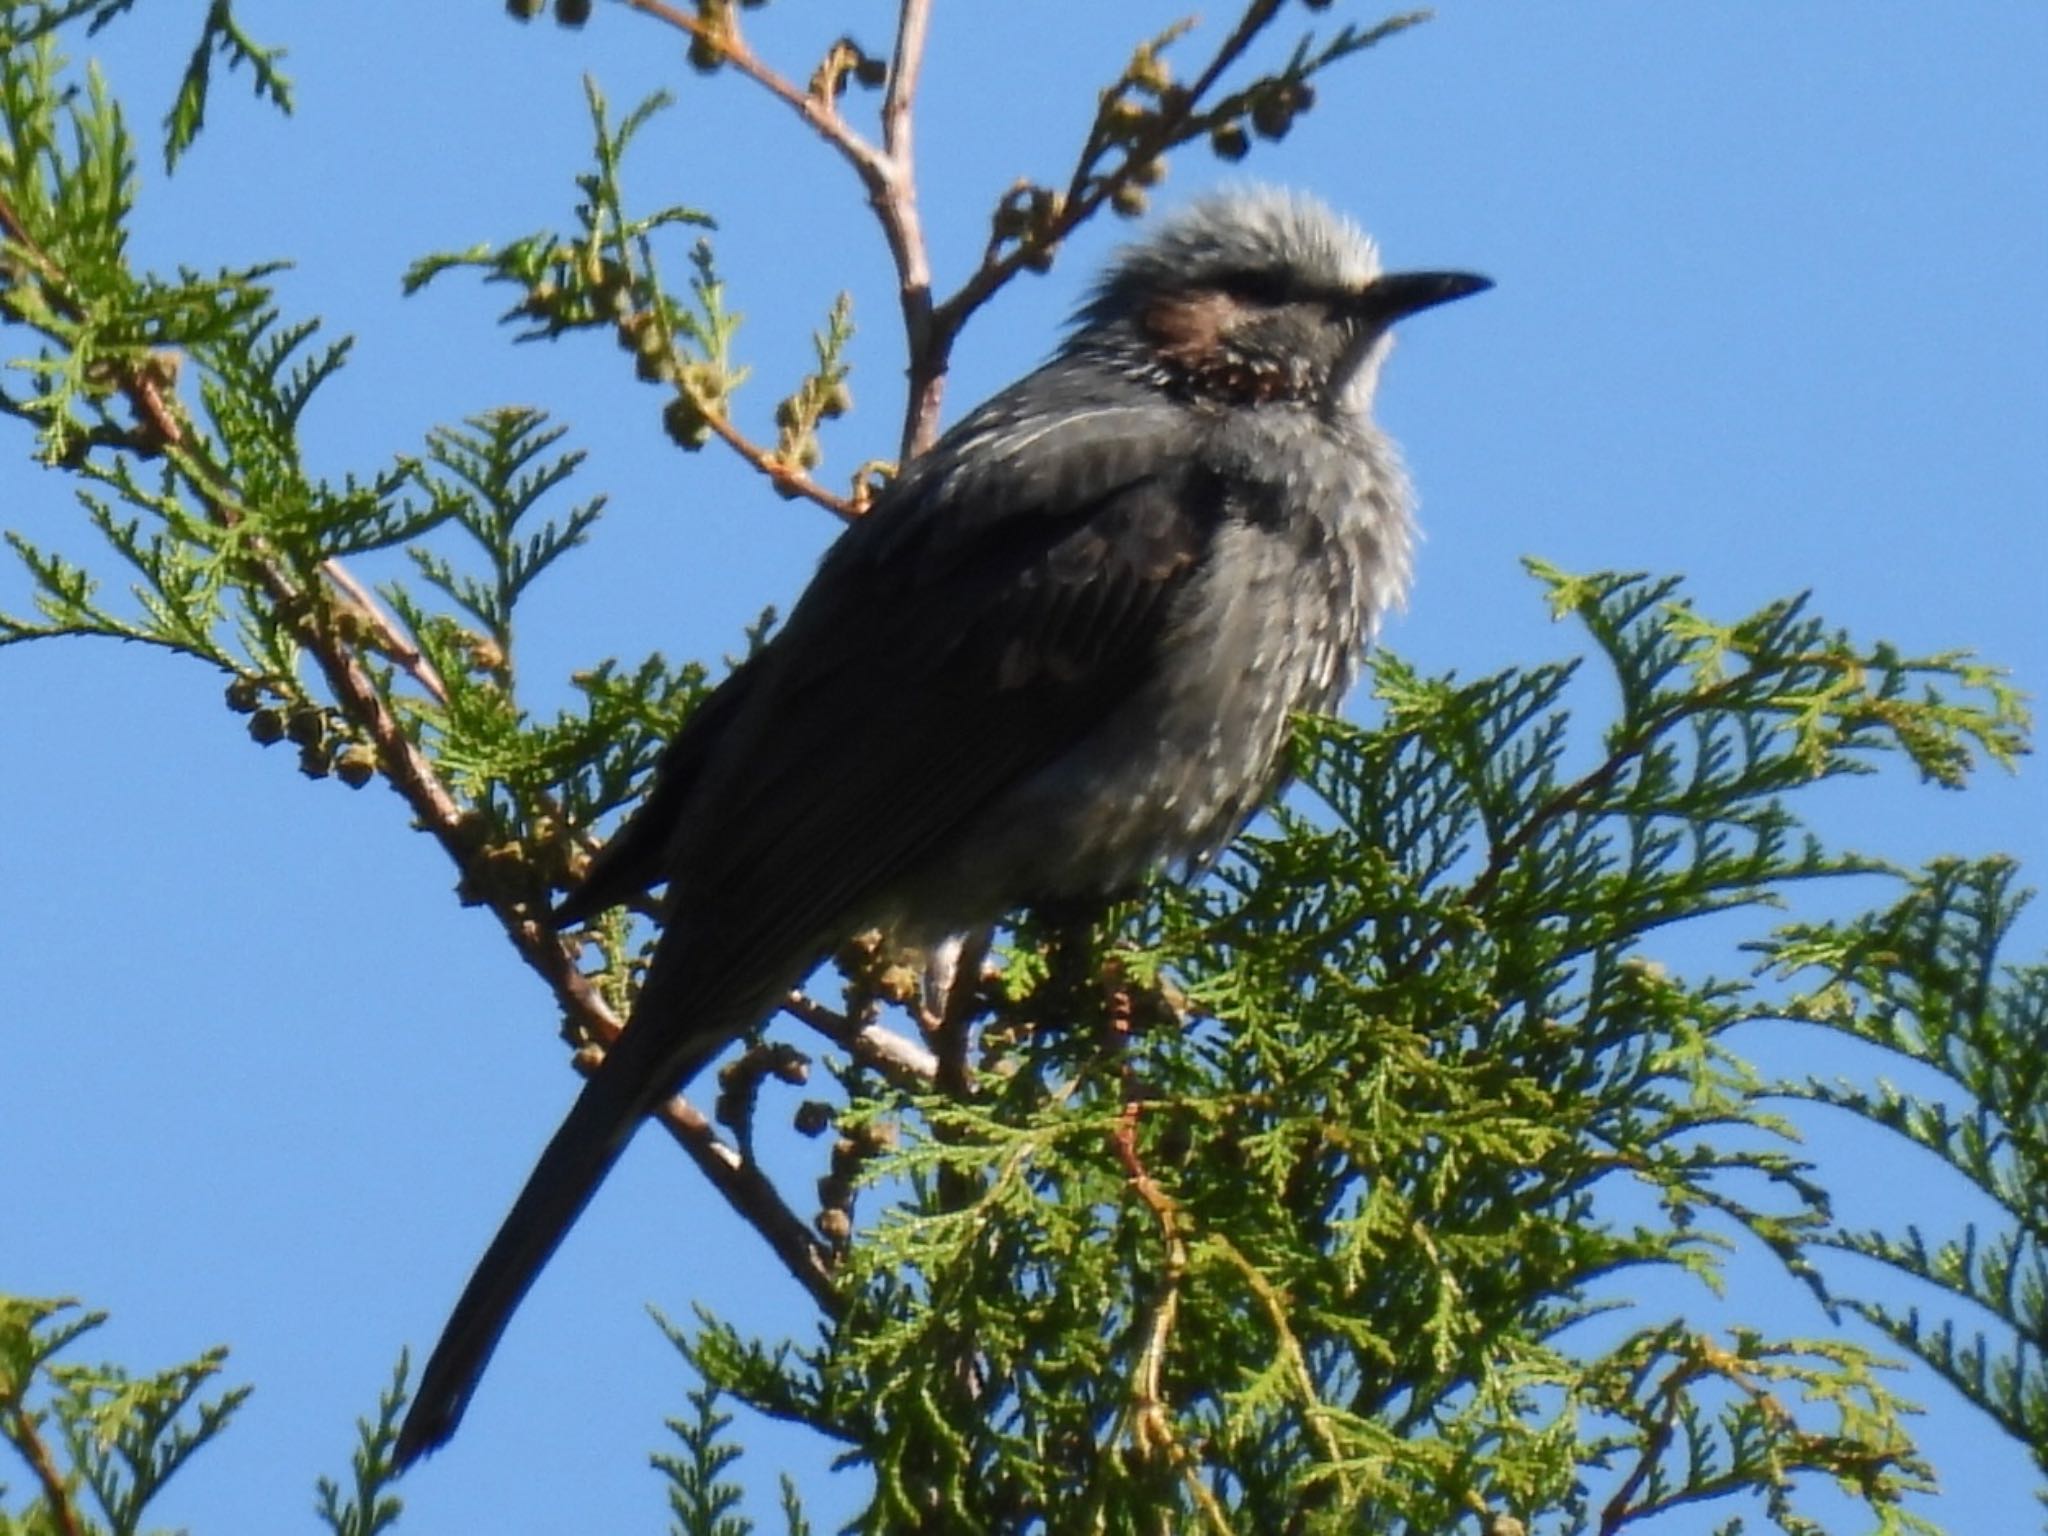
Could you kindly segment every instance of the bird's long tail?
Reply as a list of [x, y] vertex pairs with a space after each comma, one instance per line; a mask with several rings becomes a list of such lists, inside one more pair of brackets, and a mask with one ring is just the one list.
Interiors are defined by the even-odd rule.
[[420, 1378], [420, 1384], [398, 1438], [396, 1452], [401, 1468], [444, 1443], [453, 1433], [513, 1313], [646, 1116], [753, 1019], [705, 1021], [679, 1039], [658, 1014], [650, 1014], [642, 1027], [628, 1027], [616, 1040], [547, 1147], [464, 1290]]

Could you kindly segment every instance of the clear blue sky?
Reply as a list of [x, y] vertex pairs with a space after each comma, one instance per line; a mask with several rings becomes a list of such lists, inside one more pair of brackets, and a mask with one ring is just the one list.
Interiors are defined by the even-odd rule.
[[[2048, 150], [2048, 9], [2035, 5], [1706, 7], [1446, 1], [1437, 20], [1336, 73], [1288, 141], [1240, 173], [1312, 187], [1378, 233], [1392, 264], [1484, 270], [1499, 291], [1413, 325], [1389, 371], [1382, 413], [1409, 453], [1428, 531], [1415, 599], [1387, 639], [1426, 667], [1478, 671], [1566, 646], [1516, 559], [1688, 573], [1706, 605], [1725, 616], [1806, 587], [1832, 619], [1918, 650], [1968, 645], [2048, 685]], [[137, 1367], [232, 1343], [231, 1378], [258, 1384], [239, 1426], [188, 1470], [161, 1518], [206, 1532], [308, 1529], [313, 1475], [336, 1472], [401, 1343], [422, 1349], [571, 1093], [548, 1000], [483, 917], [454, 905], [447, 866], [387, 793], [311, 784], [247, 742], [203, 668], [112, 646], [61, 645], [0, 652], [0, 921], [9, 978], [0, 999], [0, 1287], [80, 1296], [115, 1315], [94, 1346]], [[161, 267], [293, 258], [284, 301], [360, 341], [307, 427], [322, 468], [374, 468], [435, 424], [501, 402], [548, 406], [592, 455], [582, 485], [614, 498], [596, 546], [529, 605], [522, 638], [535, 682], [607, 654], [717, 657], [766, 603], [787, 603], [833, 530], [825, 516], [780, 502], [717, 453], [681, 459], [603, 341], [513, 350], [491, 326], [503, 294], [455, 281], [403, 302], [397, 276], [414, 256], [563, 222], [586, 148], [579, 76], [589, 70], [620, 104], [665, 84], [682, 97], [628, 170], [636, 197], [710, 209], [758, 383], [740, 409], [758, 430], [837, 289], [856, 296], [858, 412], [828, 437], [829, 471], [893, 452], [900, 356], [885, 258], [846, 171], [740, 80], [692, 75], [671, 35], [606, 5], [582, 35], [508, 22], [497, 4], [312, 6], [246, 3], [255, 34], [290, 44], [301, 112], [282, 123], [222, 79], [209, 133], [171, 186], [150, 165], [136, 252]], [[807, 1305], [657, 1136], [643, 1137], [523, 1310], [457, 1443], [405, 1486], [410, 1532], [659, 1530], [662, 1492], [643, 1460], [689, 1382], [641, 1310], [704, 1301], [747, 1326], [807, 1328]], [[1133, 37], [1179, 14], [1171, 4], [941, 5], [920, 121], [924, 204], [943, 284], [978, 252], [991, 198], [1018, 175], [1054, 176]], [[1837, 794], [1823, 806], [1831, 832], [1902, 858], [2006, 849], [2048, 872], [2043, 768], [2033, 764], [1960, 797], [1897, 782]], [[1105, 219], [971, 328], [957, 359], [949, 416], [1042, 357], [1086, 276], [1123, 231]], [[1958, 1534], [2018, 1530], [2038, 1517], [2024, 1460], [1926, 1386], [1950, 1492], [1929, 1510]], [[157, 0], [96, 44], [143, 125], [159, 116], [201, 8]], [[758, 46], [799, 78], [842, 26], [881, 47], [886, 6], [749, 12]], [[28, 467], [20, 434], [0, 430], [0, 517], [78, 552], [66, 484]], [[1846, 1210], [1955, 1209], [1951, 1186], [1893, 1151], [1849, 1171]], [[743, 1469], [795, 1472], [826, 1529], [859, 1491], [827, 1483], [815, 1447], [763, 1428]], [[1159, 195], [1168, 205], [1218, 178], [1216, 163], [1189, 152]], [[1786, 1329], [1819, 1326], [1785, 1297]], [[2035, 913], [2021, 955], [2048, 937]]]

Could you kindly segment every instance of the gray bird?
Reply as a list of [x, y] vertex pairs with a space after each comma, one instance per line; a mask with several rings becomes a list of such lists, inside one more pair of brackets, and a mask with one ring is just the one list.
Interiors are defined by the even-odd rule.
[[1463, 272], [1380, 275], [1375, 248], [1357, 229], [1308, 197], [1255, 189], [1201, 201], [1118, 256], [1051, 360], [974, 411], [907, 468], [830, 550], [783, 628], [704, 702], [667, 749], [645, 800], [558, 913], [577, 922], [666, 880], [663, 932], [632, 1017], [548, 1146], [457, 1305], [424, 1374], [398, 1443], [403, 1464], [450, 1437], [512, 1312], [642, 1121], [852, 933], [881, 926], [908, 944], [964, 933], [1023, 905], [1099, 901], [1166, 863], [1198, 868], [1233, 836], [1280, 780], [1292, 713], [1335, 708], [1383, 614], [1406, 590], [1413, 537], [1410, 491], [1395, 450], [1366, 414], [1394, 321], [1490, 285]]

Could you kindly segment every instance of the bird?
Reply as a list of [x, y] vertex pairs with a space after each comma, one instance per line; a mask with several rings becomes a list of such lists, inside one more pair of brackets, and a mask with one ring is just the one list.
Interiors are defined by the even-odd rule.
[[729, 1043], [765, 1019], [848, 936], [880, 927], [905, 946], [940, 944], [1026, 907], [1097, 904], [1163, 868], [1198, 871], [1239, 831], [1282, 780], [1293, 715], [1336, 709], [1384, 615], [1406, 596], [1416, 535], [1409, 484], [1396, 448], [1371, 420], [1370, 402], [1395, 322], [1492, 285], [1459, 271], [1382, 273], [1375, 243], [1313, 195], [1252, 185], [1198, 199], [1113, 257], [1048, 360], [973, 410], [902, 470], [829, 548], [785, 623], [703, 701], [664, 749], [643, 799], [554, 914], [567, 927], [662, 884], [661, 933], [628, 1021], [568, 1112], [467, 1285], [425, 1368], [396, 1446], [404, 1466], [451, 1437], [512, 1314], [641, 1123]]

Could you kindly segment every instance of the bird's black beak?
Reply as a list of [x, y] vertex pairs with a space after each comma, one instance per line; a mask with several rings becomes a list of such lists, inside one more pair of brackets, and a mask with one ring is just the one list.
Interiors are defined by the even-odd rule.
[[1474, 274], [1457, 272], [1418, 272], [1388, 274], [1378, 277], [1357, 292], [1356, 313], [1382, 328], [1422, 310], [1482, 292], [1494, 286], [1491, 279]]

